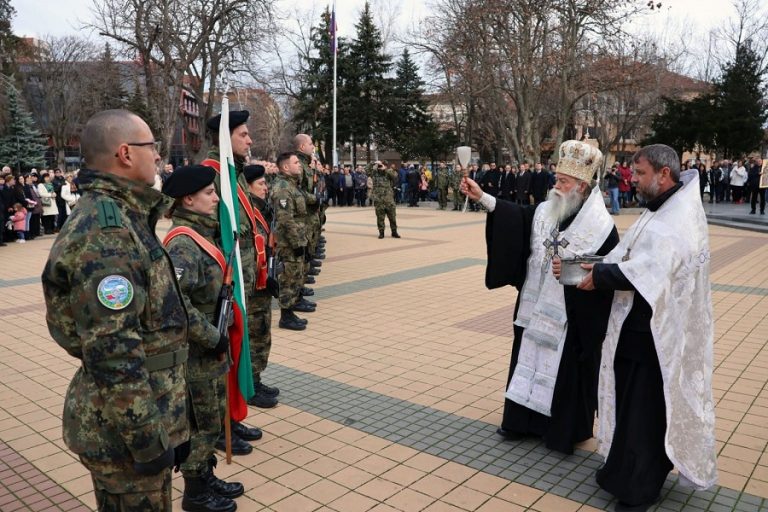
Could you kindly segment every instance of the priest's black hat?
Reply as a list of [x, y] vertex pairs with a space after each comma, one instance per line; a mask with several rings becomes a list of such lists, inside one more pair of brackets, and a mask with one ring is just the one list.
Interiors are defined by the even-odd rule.
[[[246, 123], [250, 114], [248, 110], [243, 110], [239, 111], [229, 111], [229, 127], [230, 133], [239, 126]], [[210, 132], [218, 133], [221, 121], [221, 113], [207, 120], [206, 125]]]
[[173, 198], [178, 198], [193, 194], [212, 184], [216, 176], [216, 172], [212, 167], [200, 165], [178, 167], [166, 180], [162, 188], [163, 193]]
[[246, 180], [249, 184], [256, 180], [262, 178], [265, 174], [265, 169], [263, 165], [257, 164], [250, 165], [244, 166], [243, 171], [244, 176]]

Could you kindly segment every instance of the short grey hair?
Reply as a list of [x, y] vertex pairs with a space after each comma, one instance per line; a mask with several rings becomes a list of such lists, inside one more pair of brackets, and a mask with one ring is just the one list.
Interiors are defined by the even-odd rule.
[[662, 168], [667, 167], [671, 170], [670, 175], [675, 183], [679, 182], [680, 178], [680, 159], [675, 150], [668, 146], [663, 144], [654, 144], [643, 147], [634, 154], [632, 158], [633, 163], [638, 163], [641, 158], [645, 159], [652, 167], [655, 173], [660, 172]]

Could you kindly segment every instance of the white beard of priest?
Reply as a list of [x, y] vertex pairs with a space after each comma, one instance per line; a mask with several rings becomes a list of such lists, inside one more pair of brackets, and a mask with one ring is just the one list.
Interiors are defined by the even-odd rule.
[[714, 330], [709, 275], [709, 252], [707, 223], [699, 194], [698, 173], [684, 186], [680, 181], [680, 159], [672, 148], [658, 144], [642, 148], [633, 156], [634, 170], [632, 180], [648, 208], [627, 232], [622, 241], [602, 262], [595, 265], [579, 287], [586, 290], [615, 291], [608, 331], [603, 347], [600, 377], [598, 445], [607, 462], [597, 473], [597, 484], [620, 500], [617, 510], [644, 510], [656, 502], [663, 484], [673, 466], [678, 467], [681, 483], [705, 490], [716, 482], [717, 476], [712, 388], [713, 334]]
[[552, 274], [551, 265], [553, 258], [605, 255], [618, 243], [618, 235], [612, 219], [605, 207], [600, 189], [592, 185], [593, 176], [602, 163], [602, 155], [598, 149], [580, 141], [565, 141], [559, 149], [555, 188], [551, 191], [548, 200], [534, 206], [522, 206], [484, 194], [474, 181], [465, 179], [460, 188], [473, 200], [481, 202], [488, 211], [486, 230], [488, 260], [485, 282], [489, 289], [510, 285], [518, 289], [514, 322], [514, 336], [502, 424], [496, 432], [509, 440], [530, 436], [542, 438], [548, 448], [567, 454], [573, 453], [574, 445], [592, 437], [597, 400], [597, 390], [602, 340], [605, 335], [613, 292], [602, 293], [586, 292], [571, 286], [562, 286]]

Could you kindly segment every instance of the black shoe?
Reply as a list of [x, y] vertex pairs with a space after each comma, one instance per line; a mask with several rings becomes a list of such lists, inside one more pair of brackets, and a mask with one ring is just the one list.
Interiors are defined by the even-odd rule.
[[401, 238], [399, 234], [398, 235], [397, 231], [393, 231], [391, 236], [394, 238]]
[[300, 294], [303, 296], [313, 296], [314, 294], [314, 290], [308, 287], [302, 287]]
[[496, 431], [497, 434], [505, 438], [505, 440], [519, 440], [525, 437], [523, 434], [518, 433], [507, 430], [499, 426]]
[[280, 328], [299, 331], [306, 329], [306, 324], [299, 321], [298, 317], [290, 314], [292, 310], [282, 310], [281, 317], [278, 324]]
[[316, 253], [314, 257], [317, 260], [324, 260], [326, 257], [325, 253], [323, 252], [319, 253]]
[[233, 512], [237, 510], [237, 505], [232, 499], [217, 494], [208, 486], [206, 481], [201, 477], [195, 478], [184, 478], [184, 491], [181, 506], [183, 511], [192, 512]]
[[305, 279], [305, 284], [315, 284], [316, 281], [312, 275], [308, 275]]
[[312, 259], [311, 261], [310, 259], [310, 266], [317, 267], [322, 267], [322, 261], [320, 261], [316, 259]]
[[380, 231], [378, 237], [379, 239], [383, 239], [384, 237], [384, 232], [382, 231]]
[[278, 404], [278, 400], [273, 396], [269, 396], [257, 390], [255, 394], [247, 401], [248, 404], [259, 408], [269, 409], [274, 407]]
[[268, 396], [272, 396], [276, 397], [280, 395], [280, 390], [276, 387], [266, 385], [260, 382], [259, 381], [258, 386], [261, 390], [261, 392], [267, 395]]
[[316, 307], [317, 305], [317, 303], [313, 301], [311, 301], [303, 297], [301, 297], [301, 298], [299, 301], [300, 304], [308, 305], [308, 306], [317, 308]]
[[314, 267], [310, 267], [309, 271], [307, 273], [308, 276], [316, 276], [320, 274], [320, 270]]
[[257, 427], [250, 427], [241, 423], [237, 422], [231, 422], [232, 432], [242, 439], [246, 441], [253, 441], [260, 440], [263, 436], [262, 430]]
[[308, 320], [298, 317], [293, 311], [291, 309], [289, 315], [296, 321], [304, 325], [306, 325], [308, 324]]
[[[292, 307], [293, 311], [295, 311], [305, 313], [311, 313], [316, 311], [316, 307], [308, 304], [305, 304], [300, 302], [296, 304]], [[281, 321], [282, 323], [282, 318]]]
[[[250, 444], [243, 440], [233, 433], [232, 436], [232, 455], [248, 455], [253, 451], [253, 447]], [[224, 433], [222, 432], [215, 444], [215, 448], [222, 451], [226, 450]]]
[[751, 214], [756, 214], [756, 211], [754, 210], [752, 210], [748, 213]]
[[216, 477], [213, 471], [217, 464], [217, 460], [214, 454], [209, 460], [209, 466], [208, 471], [203, 474], [202, 477], [213, 492], [221, 496], [231, 499], [236, 498], [244, 494], [244, 487], [242, 483], [236, 482], [227, 482]]
[[[326, 241], [326, 237], [325, 237], [321, 235], [318, 240], [320, 241], [318, 242], [325, 243]], [[324, 227], [322, 230], [324, 231]]]
[[659, 496], [657, 498], [649, 502], [637, 505], [630, 505], [620, 501], [615, 504], [614, 510], [617, 512], [644, 512], [651, 508], [659, 502]]

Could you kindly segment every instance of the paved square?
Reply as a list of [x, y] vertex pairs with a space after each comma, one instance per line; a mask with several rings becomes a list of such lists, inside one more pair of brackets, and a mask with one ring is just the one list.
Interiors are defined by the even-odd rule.
[[[590, 441], [569, 458], [549, 451], [535, 442], [503, 442], [493, 433], [501, 418], [504, 382], [508, 368], [515, 289], [489, 291], [484, 288], [484, 214], [436, 211], [432, 202], [417, 208], [398, 207], [399, 239], [378, 239], [372, 208], [329, 208], [326, 227], [327, 257], [315, 287], [318, 309], [305, 332], [284, 331], [273, 325], [273, 351], [263, 380], [282, 389], [280, 406], [267, 411], [252, 408], [248, 421], [263, 428], [265, 435], [251, 455], [234, 458], [233, 465], [220, 464], [216, 474], [244, 482], [247, 495], [238, 499], [239, 511], [313, 511], [559, 511], [612, 509], [611, 497], [598, 489], [593, 475], [600, 462]], [[54, 237], [0, 249], [0, 313], [4, 320], [0, 344], [0, 510], [87, 510], [95, 507], [90, 477], [61, 441], [62, 396], [77, 365], [48, 335], [39, 276]], [[677, 485], [672, 474], [657, 509], [673, 511], [768, 510], [768, 389], [768, 274], [762, 272], [768, 235], [711, 225], [713, 299], [716, 322], [714, 394], [717, 402], [719, 485], [710, 491], [694, 493]], [[615, 218], [621, 233], [636, 219], [635, 214]], [[181, 478], [175, 474], [175, 510], [180, 510]]]

